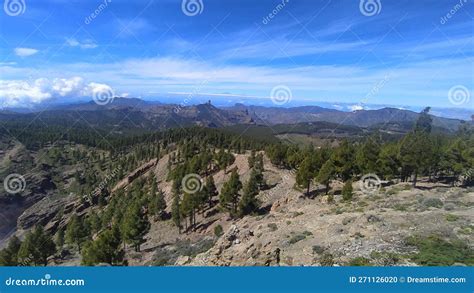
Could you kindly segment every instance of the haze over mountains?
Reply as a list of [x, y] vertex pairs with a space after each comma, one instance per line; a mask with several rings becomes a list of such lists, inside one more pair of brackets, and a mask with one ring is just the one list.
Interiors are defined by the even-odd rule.
[[[105, 105], [99, 105], [93, 101], [82, 103], [66, 105], [59, 105], [27, 113], [22, 113], [13, 109], [0, 112], [0, 121], [22, 121], [33, 120], [39, 115], [44, 123], [86, 123], [92, 126], [96, 125], [106, 129], [120, 127], [120, 131], [131, 129], [158, 130], [173, 127], [182, 127], [196, 125], [207, 127], [225, 127], [242, 124], [269, 125], [326, 122], [342, 125], [366, 128], [370, 127], [401, 130], [409, 129], [420, 114], [409, 110], [390, 108], [384, 108], [376, 110], [359, 110], [348, 112], [316, 106], [285, 107], [269, 107], [239, 104], [227, 107], [215, 107], [210, 100], [204, 104], [195, 105], [175, 104], [164, 104], [157, 102], [146, 101], [136, 98], [115, 98], [112, 102]], [[433, 126], [443, 130], [456, 131], [463, 120], [433, 116]]]

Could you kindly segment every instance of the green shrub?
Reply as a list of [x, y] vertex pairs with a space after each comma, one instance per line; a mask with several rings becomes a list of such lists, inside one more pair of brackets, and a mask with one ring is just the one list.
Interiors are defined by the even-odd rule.
[[434, 198], [428, 198], [424, 200], [423, 200], [422, 204], [426, 207], [434, 207], [439, 208], [443, 207], [443, 203], [440, 199]]
[[459, 218], [459, 216], [452, 214], [447, 214], [445, 217], [447, 221], [452, 222], [457, 221]]
[[334, 264], [334, 259], [332, 254], [328, 253], [324, 253], [320, 259], [319, 261], [321, 266], [333, 266]]
[[312, 248], [313, 253], [316, 254], [320, 254], [324, 252], [325, 250], [325, 248], [321, 246], [317, 245], [314, 245]]
[[312, 236], [313, 234], [313, 233], [309, 231], [305, 231], [301, 233], [305, 236]]
[[416, 246], [418, 250], [418, 253], [412, 254], [410, 257], [413, 261], [420, 265], [429, 266], [450, 266], [456, 263], [462, 263], [470, 266], [474, 266], [474, 250], [470, 248], [465, 242], [457, 239], [451, 241], [447, 241], [436, 235], [434, 235], [427, 237], [413, 236], [406, 239], [407, 245]]
[[330, 203], [334, 203], [334, 195], [330, 194], [327, 196], [327, 202]]
[[352, 180], [347, 180], [344, 185], [342, 190], [342, 194], [343, 200], [348, 201], [352, 200], [353, 194]]
[[298, 234], [294, 236], [289, 240], [290, 245], [291, 244], [294, 244], [300, 241], [305, 239], [306, 237], [306, 236], [302, 234]]
[[351, 266], [371, 266], [370, 261], [370, 260], [364, 257], [356, 257], [349, 261], [348, 265]]
[[215, 236], [219, 237], [223, 235], [223, 229], [221, 225], [217, 225], [216, 227], [215, 225], [214, 232]]
[[273, 232], [277, 230], [278, 230], [278, 228], [276, 224], [274, 223], [270, 223], [267, 225], [269, 229]]

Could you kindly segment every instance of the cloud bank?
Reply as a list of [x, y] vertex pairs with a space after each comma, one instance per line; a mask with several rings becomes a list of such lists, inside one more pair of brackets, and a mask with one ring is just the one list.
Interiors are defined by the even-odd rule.
[[40, 78], [33, 81], [13, 80], [0, 80], [0, 107], [30, 107], [40, 103], [51, 101], [58, 99], [76, 99], [82, 97], [90, 97], [98, 94], [101, 92], [111, 92], [112, 88], [106, 84], [92, 82], [86, 83], [82, 77], [74, 77], [70, 78], [56, 78], [52, 79], [44, 78]]

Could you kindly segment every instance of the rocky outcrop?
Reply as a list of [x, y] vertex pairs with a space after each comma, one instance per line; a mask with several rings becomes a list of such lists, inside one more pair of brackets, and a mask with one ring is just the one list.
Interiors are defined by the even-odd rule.
[[132, 172], [126, 177], [118, 183], [116, 185], [112, 190], [112, 192], [114, 192], [120, 189], [124, 188], [134, 181], [134, 180], [150, 170], [151, 169], [158, 163], [158, 159], [152, 159], [152, 160], [142, 165], [136, 169]]

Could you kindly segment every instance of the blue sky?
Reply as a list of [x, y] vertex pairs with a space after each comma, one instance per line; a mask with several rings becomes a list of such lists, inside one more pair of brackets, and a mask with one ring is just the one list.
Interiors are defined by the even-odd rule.
[[[276, 88], [284, 88], [294, 102], [311, 104], [316, 101], [355, 103], [353, 105], [382, 104], [473, 108], [474, 62], [474, 0], [361, 0], [375, 3], [376, 11], [373, 16], [359, 0], [197, 0], [200, 13], [190, 17], [181, 0], [103, 0], [99, 1], [59, 0], [4, 0], [4, 10], [0, 12], [0, 102], [5, 106], [19, 106], [44, 102], [70, 102], [105, 91], [113, 91], [116, 95], [157, 99], [173, 95], [209, 96], [216, 100], [237, 96], [241, 99], [270, 99]], [[6, 2], [18, 2], [22, 9], [19, 13], [6, 6]]]

